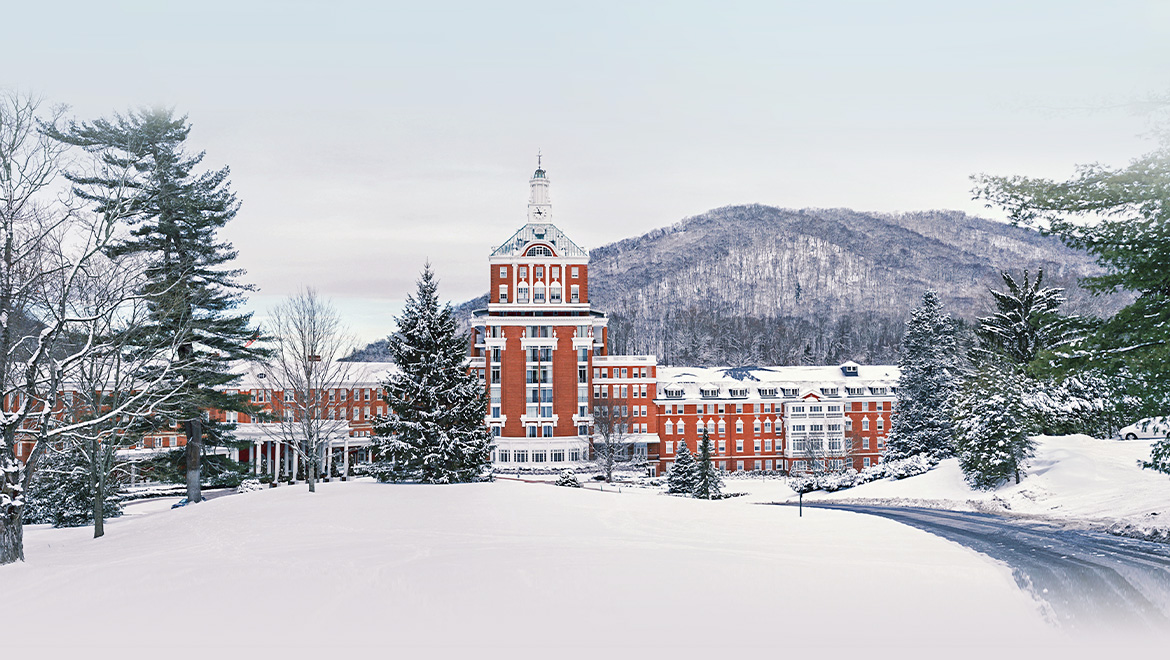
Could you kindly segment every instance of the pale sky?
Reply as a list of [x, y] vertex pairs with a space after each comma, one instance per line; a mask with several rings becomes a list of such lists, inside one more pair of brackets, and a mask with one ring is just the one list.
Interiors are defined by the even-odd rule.
[[0, 14], [5, 30], [0, 86], [38, 93], [87, 119], [143, 105], [164, 104], [190, 116], [192, 150], [205, 149], [208, 167], [229, 166], [242, 209], [223, 235], [235, 245], [250, 282], [261, 288], [250, 304], [260, 312], [303, 285], [316, 286], [366, 342], [386, 335], [426, 258], [441, 278], [441, 294], [456, 303], [487, 291], [487, 253], [525, 222], [527, 184], [539, 148], [550, 176], [555, 223], [584, 248], [601, 246], [728, 204], [760, 203], [785, 207], [844, 207], [872, 211], [959, 209], [995, 217], [970, 198], [970, 174], [981, 172], [1067, 177], [1075, 162], [1122, 164], [1151, 148], [1141, 102], [1170, 93], [1170, 1], [937, 2], [490, 2], [153, 2], [5, 2]]

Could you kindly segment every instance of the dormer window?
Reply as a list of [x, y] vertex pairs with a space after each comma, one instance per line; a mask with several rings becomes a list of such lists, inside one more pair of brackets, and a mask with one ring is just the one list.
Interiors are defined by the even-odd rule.
[[758, 391], [760, 397], [767, 398], [773, 398], [777, 396], [777, 388], [760, 388]]
[[[544, 257], [554, 256], [550, 249], [545, 246], [540, 245], [530, 248], [527, 253], [527, 256], [546, 256]], [[539, 234], [537, 237], [541, 237]]]
[[784, 388], [783, 391], [783, 395], [786, 397], [794, 397], [798, 396], [798, 389], [794, 389]]
[[876, 395], [887, 395], [887, 387], [869, 387], [871, 394]]
[[674, 389], [668, 388], [664, 390], [666, 398], [677, 399], [682, 398], [684, 394], [683, 389]]
[[838, 388], [821, 388], [821, 391], [824, 396], [838, 396]]
[[718, 397], [719, 393], [719, 388], [700, 388], [700, 393], [701, 397], [706, 398], [714, 398]]
[[746, 398], [748, 392], [747, 388], [731, 388], [729, 391], [729, 396], [733, 398]]

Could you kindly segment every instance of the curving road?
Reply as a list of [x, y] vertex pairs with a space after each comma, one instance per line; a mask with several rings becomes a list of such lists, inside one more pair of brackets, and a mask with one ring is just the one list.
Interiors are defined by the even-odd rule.
[[1064, 528], [1054, 524], [1010, 519], [987, 514], [905, 507], [825, 503], [805, 503], [806, 507], [835, 509], [879, 516], [910, 525], [963, 545], [1001, 561], [1011, 567], [1017, 583], [1041, 601], [1049, 618], [1060, 626], [1089, 631], [1115, 631], [1120, 627], [1162, 632], [1170, 631], [1170, 545], [1119, 537], [1103, 533]]

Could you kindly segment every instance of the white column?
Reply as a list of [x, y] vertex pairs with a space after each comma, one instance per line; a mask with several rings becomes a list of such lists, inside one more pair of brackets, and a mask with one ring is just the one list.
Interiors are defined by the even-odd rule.
[[332, 473], [333, 448], [331, 438], [326, 441], [326, 450], [325, 473], [327, 479], [331, 479]]
[[262, 446], [260, 440], [255, 440], [252, 455], [254, 466], [254, 475], [259, 476], [260, 472], [261, 458], [261, 450]]
[[349, 460], [350, 462], [349, 451], [348, 434], [344, 435], [343, 460], [343, 466], [342, 481], [347, 481], [349, 474]]
[[291, 454], [291, 465], [290, 484], [295, 484], [297, 480], [297, 476], [299, 471], [299, 454], [293, 447], [289, 447], [288, 450]]

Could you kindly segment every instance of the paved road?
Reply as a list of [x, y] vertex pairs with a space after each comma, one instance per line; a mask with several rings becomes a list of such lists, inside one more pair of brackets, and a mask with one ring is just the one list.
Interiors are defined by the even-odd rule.
[[1103, 533], [1066, 529], [1054, 524], [1016, 520], [987, 514], [916, 508], [806, 502], [805, 507], [831, 508], [880, 516], [913, 526], [961, 544], [1005, 563], [1011, 567], [1017, 583], [1044, 603], [1049, 617], [1061, 626], [1085, 630], [1116, 630], [1121, 627], [1160, 632], [1170, 631], [1170, 545], [1118, 537]]

